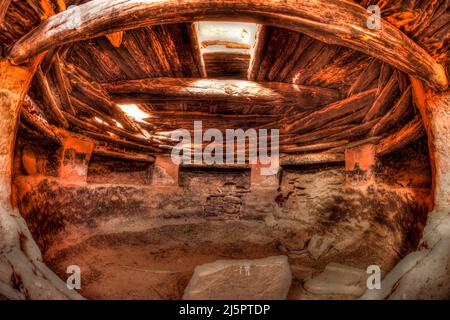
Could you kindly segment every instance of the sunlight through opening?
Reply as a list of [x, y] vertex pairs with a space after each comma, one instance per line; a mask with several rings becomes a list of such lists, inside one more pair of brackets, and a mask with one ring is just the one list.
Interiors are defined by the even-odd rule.
[[118, 107], [126, 114], [130, 117], [137, 121], [142, 122], [144, 122], [144, 119], [148, 118], [149, 114], [143, 111], [135, 104], [118, 104]]

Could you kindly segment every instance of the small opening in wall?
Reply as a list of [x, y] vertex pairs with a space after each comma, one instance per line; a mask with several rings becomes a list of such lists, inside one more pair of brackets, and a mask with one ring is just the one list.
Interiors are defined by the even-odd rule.
[[246, 189], [250, 187], [250, 168], [244, 166], [230, 167], [220, 166], [222, 167], [206, 166], [180, 166], [180, 186], [189, 188], [201, 185], [205, 188], [219, 188], [223, 187], [227, 188]]

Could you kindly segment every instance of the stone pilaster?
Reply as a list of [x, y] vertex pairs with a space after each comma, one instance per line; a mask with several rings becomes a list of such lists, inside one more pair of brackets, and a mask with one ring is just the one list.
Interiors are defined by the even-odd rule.
[[155, 159], [153, 175], [152, 180], [152, 185], [155, 187], [162, 187], [179, 188], [179, 165], [173, 162], [170, 156], [164, 155], [158, 155]]
[[374, 180], [374, 170], [376, 163], [376, 149], [374, 144], [364, 144], [362, 145], [356, 146], [345, 150], [345, 161], [346, 181], [349, 183], [364, 183], [369, 182]]

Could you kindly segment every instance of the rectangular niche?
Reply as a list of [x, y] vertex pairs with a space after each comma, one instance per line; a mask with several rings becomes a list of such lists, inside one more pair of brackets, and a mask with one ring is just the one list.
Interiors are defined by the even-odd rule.
[[93, 155], [90, 162], [88, 170], [88, 175], [87, 179], [88, 183], [105, 184], [115, 184], [138, 185], [150, 185], [151, 183], [154, 163], [117, 159], [113, 159], [101, 156]]
[[230, 189], [230, 188], [237, 189], [250, 189], [250, 168], [244, 166], [230, 167], [199, 166], [197, 166], [180, 166], [179, 181], [180, 186], [190, 189], [196, 189], [200, 188], [205, 189], [215, 189], [219, 188]]

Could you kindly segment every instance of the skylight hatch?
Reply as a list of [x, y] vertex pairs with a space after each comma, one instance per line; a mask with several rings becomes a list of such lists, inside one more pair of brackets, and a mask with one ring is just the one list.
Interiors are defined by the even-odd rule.
[[202, 53], [217, 52], [224, 52], [249, 54], [255, 42], [256, 33], [257, 29], [257, 25], [253, 23], [227, 22], [219, 22], [203, 21], [197, 23], [197, 29], [198, 37], [201, 47]]

